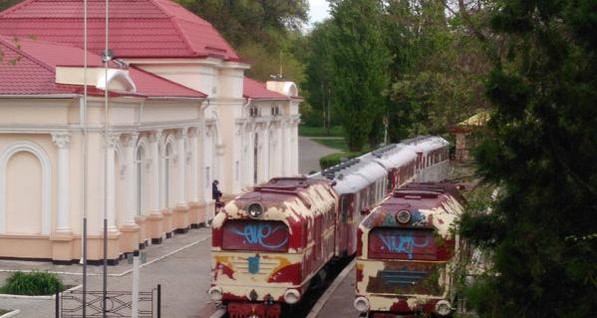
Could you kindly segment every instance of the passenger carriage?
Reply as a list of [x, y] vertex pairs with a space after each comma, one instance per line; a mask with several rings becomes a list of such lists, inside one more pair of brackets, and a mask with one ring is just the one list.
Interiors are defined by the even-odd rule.
[[293, 178], [275, 178], [230, 201], [214, 219], [212, 234], [212, 286], [208, 292], [213, 300], [220, 300], [227, 304], [230, 317], [279, 317], [282, 309], [281, 304], [296, 304], [308, 289], [311, 279], [321, 271], [326, 264], [335, 254], [335, 222], [338, 197], [330, 181], [321, 179]]
[[415, 151], [417, 156], [416, 163], [416, 177], [415, 181], [420, 182], [430, 182], [439, 181], [445, 179], [448, 173], [449, 167], [449, 143], [444, 139], [440, 137], [430, 136], [421, 136], [411, 139], [402, 141], [402, 143], [410, 147]]
[[454, 279], [452, 273], [459, 256], [461, 243], [458, 236], [451, 232], [451, 228], [462, 212], [464, 200], [454, 185], [447, 183], [414, 183], [397, 190], [372, 210], [359, 226], [356, 271], [356, 298], [353, 305], [363, 316], [376, 317], [405, 317], [421, 313], [446, 316], [451, 313]]

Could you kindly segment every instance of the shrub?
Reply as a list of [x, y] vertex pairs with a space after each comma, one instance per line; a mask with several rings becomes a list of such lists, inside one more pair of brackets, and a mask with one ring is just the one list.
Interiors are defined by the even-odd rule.
[[347, 160], [360, 156], [366, 152], [367, 151], [362, 151], [360, 152], [345, 152], [335, 153], [325, 156], [321, 157], [319, 160], [321, 169], [323, 170], [327, 168], [338, 164], [346, 160]]
[[56, 274], [45, 272], [32, 272], [30, 273], [16, 272], [7, 279], [5, 284], [0, 290], [2, 293], [19, 295], [50, 295], [56, 293], [54, 292], [64, 290], [64, 286], [60, 278]]

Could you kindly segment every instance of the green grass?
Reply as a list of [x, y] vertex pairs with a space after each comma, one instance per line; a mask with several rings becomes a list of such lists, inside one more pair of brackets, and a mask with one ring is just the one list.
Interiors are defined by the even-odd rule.
[[330, 134], [327, 133], [327, 129], [320, 127], [316, 127], [300, 125], [299, 128], [299, 135], [307, 137], [344, 137], [343, 130], [341, 126], [335, 126], [330, 129]]
[[347, 142], [343, 139], [311, 139], [314, 141], [325, 146], [345, 152], [349, 151], [348, 150]]
[[55, 293], [57, 289], [60, 291], [66, 289], [61, 280], [56, 274], [45, 272], [33, 272], [29, 273], [19, 272], [15, 272], [7, 279], [4, 286], [0, 287], [0, 293], [19, 295], [50, 295]]
[[3, 309], [0, 308], [0, 316], [1, 316], [9, 312], [10, 312], [10, 311]]

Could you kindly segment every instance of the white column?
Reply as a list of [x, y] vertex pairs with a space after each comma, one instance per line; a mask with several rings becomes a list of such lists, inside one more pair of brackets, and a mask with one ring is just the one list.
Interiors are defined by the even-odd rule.
[[263, 152], [262, 162], [263, 182], [267, 182], [271, 178], [270, 171], [270, 152], [271, 148], [270, 139], [270, 128], [271, 122], [266, 123], [268, 124], [264, 124], [263, 137], [263, 141], [261, 141], [261, 148]]
[[176, 135], [177, 149], [177, 153], [178, 153], [176, 162], [177, 166], [177, 196], [176, 194], [177, 205], [187, 206], [186, 195], [186, 188], [185, 179], [186, 175], [185, 171], [186, 165], [186, 160], [185, 139], [187, 135], [187, 128], [184, 128], [177, 131]]
[[285, 119], [282, 124], [281, 130], [282, 128], [283, 142], [282, 140], [283, 148], [283, 172], [284, 176], [292, 176], [291, 169], [291, 157], [290, 159], [291, 153], [291, 137], [289, 131], [290, 131], [289, 126], [289, 120]]
[[71, 232], [70, 221], [70, 179], [69, 181], [70, 175], [69, 173], [70, 165], [69, 161], [70, 157], [69, 143], [70, 144], [70, 133], [52, 133], [52, 140], [58, 148], [58, 203], [56, 229], [57, 232], [67, 233]]
[[151, 212], [156, 212], [160, 210], [160, 161], [159, 144], [161, 137], [161, 131], [155, 131], [149, 134], [150, 150], [149, 149], [151, 164], [150, 184], [150, 188], [149, 199], [150, 197], [149, 207]]
[[106, 202], [107, 207], [106, 208], [107, 215], [108, 231], [116, 231], [116, 222], [115, 213], [116, 209], [115, 194], [115, 150], [116, 146], [119, 142], [120, 134], [113, 134], [108, 135], [108, 140], [106, 140], [106, 175], [106, 179], [105, 181], [107, 185]]
[[126, 162], [124, 163], [125, 175], [125, 182], [126, 188], [125, 192], [126, 208], [124, 222], [124, 224], [131, 225], [135, 225], [135, 218], [137, 207], [137, 191], [141, 191], [143, 189], [136, 189], [137, 183], [137, 176], [136, 155], [135, 150], [137, 145], [138, 133], [133, 133], [125, 136], [124, 141]]
[[198, 154], [198, 128], [194, 128], [189, 130], [189, 134], [188, 136], [189, 140], [190, 154], [190, 171], [189, 198], [190, 202], [199, 202], [199, 180], [198, 169], [199, 165]]
[[291, 141], [292, 139], [291, 145], [292, 149], [291, 153], [291, 157], [290, 159], [292, 163], [291, 166], [290, 176], [294, 176], [298, 175], [298, 127], [299, 119], [294, 119], [292, 123], [291, 130]]

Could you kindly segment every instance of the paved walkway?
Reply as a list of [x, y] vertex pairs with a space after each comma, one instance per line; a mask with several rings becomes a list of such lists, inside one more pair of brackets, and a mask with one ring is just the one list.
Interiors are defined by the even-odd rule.
[[308, 174], [311, 172], [320, 170], [319, 162], [319, 158], [326, 155], [334, 153], [339, 152], [339, 150], [327, 147], [316, 142], [307, 137], [299, 137], [299, 173], [304, 174]]
[[337, 317], [348, 318], [352, 317], [356, 318], [359, 316], [358, 313], [353, 306], [353, 302], [355, 297], [355, 293], [356, 271], [354, 266], [351, 266], [351, 268], [347, 275], [340, 281], [338, 286], [329, 296], [325, 301], [321, 309], [317, 314], [317, 317], [325, 318], [330, 317]]
[[[175, 235], [170, 239], [165, 240], [163, 244], [150, 246], [143, 251], [147, 258], [147, 262], [140, 268], [140, 291], [150, 291], [160, 283], [162, 287], [162, 311], [163, 317], [187, 318], [208, 317], [216, 310], [215, 305], [210, 302], [207, 292], [211, 276], [209, 253], [211, 245], [211, 229], [207, 228], [191, 229], [187, 234]], [[82, 265], [56, 265], [46, 262], [0, 261], [0, 280], [4, 280], [13, 270], [44, 270], [58, 273], [64, 280], [67, 285], [78, 285], [82, 283]], [[29, 318], [54, 317], [54, 300], [45, 298], [16, 298], [0, 296], [0, 308], [18, 309], [22, 312], [15, 317]], [[108, 291], [132, 291], [132, 266], [125, 260], [116, 266], [108, 266]], [[102, 291], [102, 266], [88, 266], [88, 291]]]

